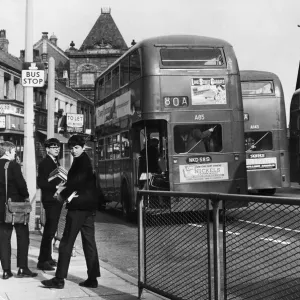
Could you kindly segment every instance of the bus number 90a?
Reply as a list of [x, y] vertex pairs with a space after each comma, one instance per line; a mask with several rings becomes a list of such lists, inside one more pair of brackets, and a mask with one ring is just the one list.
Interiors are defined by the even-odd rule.
[[189, 105], [188, 101], [188, 97], [186, 96], [170, 97], [166, 96], [168, 97], [164, 97], [164, 107], [168, 108], [181, 107], [187, 107]]

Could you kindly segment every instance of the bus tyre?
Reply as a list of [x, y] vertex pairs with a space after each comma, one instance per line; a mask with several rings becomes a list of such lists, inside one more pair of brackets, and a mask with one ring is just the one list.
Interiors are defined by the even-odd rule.
[[260, 188], [259, 193], [263, 195], [270, 196], [274, 195], [276, 192], [276, 188], [271, 188], [269, 189], [261, 189]]
[[130, 208], [130, 195], [127, 184], [125, 183], [122, 184], [121, 193], [122, 211], [123, 215], [127, 220], [132, 221], [133, 221], [134, 217], [133, 213]]

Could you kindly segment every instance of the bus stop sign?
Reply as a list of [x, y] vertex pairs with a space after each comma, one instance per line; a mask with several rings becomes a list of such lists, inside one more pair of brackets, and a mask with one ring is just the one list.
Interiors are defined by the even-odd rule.
[[28, 63], [23, 63], [22, 74], [22, 86], [27, 87], [43, 87], [45, 83], [45, 76], [44, 65], [43, 63], [27, 62]]

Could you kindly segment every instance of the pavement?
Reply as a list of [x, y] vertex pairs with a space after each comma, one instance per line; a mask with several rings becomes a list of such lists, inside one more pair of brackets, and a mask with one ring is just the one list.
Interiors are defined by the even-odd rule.
[[[57, 299], [73, 300], [77, 299], [98, 300], [131, 300], [138, 299], [138, 292], [137, 279], [128, 275], [108, 264], [100, 260], [101, 276], [98, 280], [99, 288], [87, 288], [79, 286], [78, 283], [86, 280], [87, 276], [86, 265], [80, 239], [77, 239], [71, 260], [68, 277], [65, 281], [65, 285], [64, 289], [50, 289], [42, 287], [41, 280], [50, 279], [55, 276], [55, 271], [45, 271], [37, 270], [37, 265], [41, 235], [39, 231], [30, 232], [29, 263], [29, 268], [33, 271], [38, 273], [38, 276], [34, 278], [17, 278], [16, 275], [18, 270], [16, 266], [16, 259], [17, 249], [15, 231], [12, 237], [12, 271], [15, 276], [7, 280], [2, 280], [2, 272], [0, 272], [0, 300], [21, 300], [25, 299], [32, 300]], [[143, 290], [141, 299], [150, 300], [167, 299], [145, 290]], [[53, 246], [53, 258], [58, 260], [58, 245]]]

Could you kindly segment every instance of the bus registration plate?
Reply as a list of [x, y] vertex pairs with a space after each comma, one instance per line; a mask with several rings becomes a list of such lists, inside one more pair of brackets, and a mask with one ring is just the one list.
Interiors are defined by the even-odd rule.
[[197, 182], [214, 181], [227, 180], [229, 179], [228, 174], [228, 163], [222, 163], [201, 164], [185, 165], [180, 165], [179, 167], [180, 177], [180, 181], [181, 183], [190, 182]]

